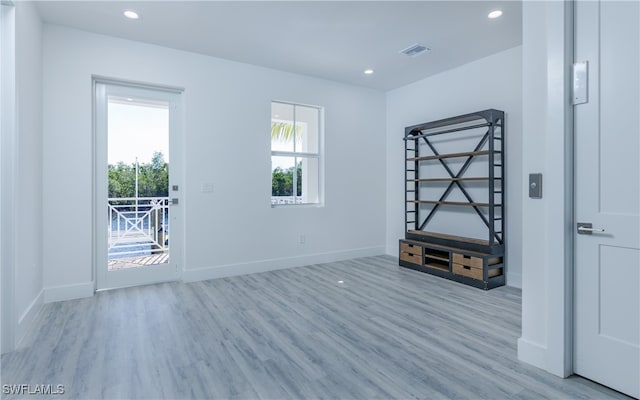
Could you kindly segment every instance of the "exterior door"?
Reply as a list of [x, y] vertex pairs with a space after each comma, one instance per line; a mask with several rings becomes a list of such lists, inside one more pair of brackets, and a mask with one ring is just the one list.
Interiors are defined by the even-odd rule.
[[106, 289], [174, 280], [179, 279], [183, 245], [182, 206], [180, 202], [181, 182], [181, 117], [179, 92], [129, 86], [122, 84], [96, 82], [95, 133], [95, 167], [96, 175], [95, 202], [96, 251], [97, 289]]
[[640, 71], [640, 6], [639, 2], [589, 1], [577, 1], [576, 5], [575, 32], [575, 62], [588, 61], [588, 102], [575, 106], [575, 217], [577, 223], [592, 223], [591, 227], [575, 228], [575, 264], [574, 369], [576, 373], [634, 397], [640, 397]]

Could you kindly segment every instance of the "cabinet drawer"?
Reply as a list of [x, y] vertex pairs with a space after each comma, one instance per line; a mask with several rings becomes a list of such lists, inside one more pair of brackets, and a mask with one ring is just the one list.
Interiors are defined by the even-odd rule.
[[[452, 267], [453, 273], [459, 275], [470, 277], [479, 280], [483, 280], [483, 268], [477, 268], [454, 263]], [[493, 269], [488, 271], [488, 278], [502, 275], [503, 268]]]
[[419, 265], [422, 265], [423, 247], [421, 246], [408, 243], [404, 243], [400, 242], [400, 260], [408, 262]]
[[404, 243], [402, 242], [401, 241], [400, 246], [401, 253], [406, 253], [419, 256], [420, 257], [422, 257], [423, 253], [423, 247], [421, 246], [408, 243]]
[[476, 268], [482, 268], [483, 264], [482, 258], [469, 256], [457, 253], [453, 253], [453, 263], [465, 266], [475, 267]]
[[421, 256], [403, 252], [401, 253], [400, 254], [400, 260], [415, 264], [417, 265], [421, 265], [421, 260], [422, 260]]
[[[457, 264], [479, 268], [483, 268], [483, 258], [477, 257], [469, 256], [457, 253], [453, 253], [453, 262]], [[496, 257], [487, 259], [487, 265], [493, 265], [502, 262], [502, 259], [499, 257]]]
[[475, 279], [479, 280], [483, 280], [483, 272], [482, 268], [478, 268], [470, 266], [464, 265], [459, 264], [454, 262], [452, 265], [452, 269], [454, 274], [465, 276]]

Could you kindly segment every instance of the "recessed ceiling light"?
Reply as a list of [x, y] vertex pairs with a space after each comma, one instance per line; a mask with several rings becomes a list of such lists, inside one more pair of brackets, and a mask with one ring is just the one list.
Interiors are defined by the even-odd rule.
[[494, 10], [488, 14], [488, 18], [493, 19], [499, 18], [504, 13], [500, 10]]
[[124, 16], [130, 19], [132, 19], [136, 20], [140, 18], [139, 14], [136, 12], [131, 10], [127, 10], [123, 12]]
[[371, 69], [367, 69], [363, 71], [365, 73], [363, 74], [370, 75], [374, 73], [375, 72]]

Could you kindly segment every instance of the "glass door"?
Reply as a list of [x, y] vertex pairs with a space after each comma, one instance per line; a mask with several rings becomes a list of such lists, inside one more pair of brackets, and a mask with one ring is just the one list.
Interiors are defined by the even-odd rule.
[[179, 120], [178, 105], [181, 94], [168, 91], [97, 82], [96, 87], [96, 147], [96, 205], [95, 209], [97, 285], [99, 289], [129, 286], [174, 280], [179, 277], [179, 260], [182, 253], [182, 213], [179, 199], [180, 187], [179, 178], [181, 169]]

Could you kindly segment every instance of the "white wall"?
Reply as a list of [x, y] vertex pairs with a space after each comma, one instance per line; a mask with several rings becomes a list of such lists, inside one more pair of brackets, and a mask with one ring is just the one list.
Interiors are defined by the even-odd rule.
[[16, 82], [17, 112], [16, 169], [14, 221], [15, 243], [15, 306], [17, 322], [16, 331], [16, 342], [20, 341], [29, 328], [42, 303], [43, 270], [42, 245], [42, 68], [42, 25], [35, 6], [29, 2], [16, 2]]
[[[384, 252], [384, 224], [381, 219], [385, 211], [385, 98], [382, 92], [272, 70], [171, 49], [93, 34], [57, 26], [44, 25], [44, 220], [45, 300], [51, 300], [90, 295], [92, 288], [91, 227], [92, 181], [92, 75], [184, 87], [186, 171], [183, 194], [186, 216], [185, 280], [201, 279]], [[271, 99], [325, 106], [325, 207], [270, 208], [270, 106]], [[214, 193], [199, 193], [202, 182], [214, 183]], [[306, 244], [298, 245], [298, 235], [306, 233]]]
[[572, 372], [570, 357], [572, 316], [571, 311], [571, 276], [572, 254], [570, 241], [573, 236], [572, 215], [572, 144], [570, 139], [571, 109], [568, 105], [570, 94], [568, 87], [572, 49], [571, 44], [571, 2], [538, 2], [528, 1], [523, 4], [523, 124], [524, 139], [523, 174], [543, 172], [543, 199], [529, 199], [525, 190], [522, 194], [523, 200], [523, 242], [522, 335], [518, 342], [518, 358], [560, 376], [566, 376]]
[[507, 157], [506, 170], [507, 180], [507, 256], [508, 262], [507, 285], [521, 287], [522, 239], [522, 165], [522, 47], [515, 47], [394, 90], [387, 93], [387, 177], [386, 253], [397, 256], [399, 239], [404, 237], [404, 143], [404, 127], [421, 123], [490, 108], [505, 110]]
[[0, 328], [1, 336], [0, 349], [2, 353], [13, 350], [15, 344], [14, 331], [15, 322], [14, 297], [14, 239], [15, 233], [13, 228], [15, 181], [14, 170], [15, 172], [14, 160], [16, 131], [15, 92], [15, 8], [11, 5], [0, 3], [0, 148], [0, 283], [1, 289]]

